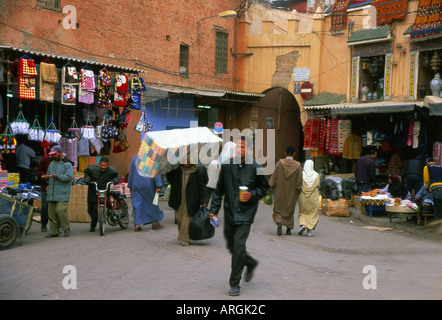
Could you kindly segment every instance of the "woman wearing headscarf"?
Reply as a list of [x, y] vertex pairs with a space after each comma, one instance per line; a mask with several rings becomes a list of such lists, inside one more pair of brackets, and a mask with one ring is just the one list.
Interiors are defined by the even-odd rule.
[[298, 215], [298, 221], [301, 228], [298, 232], [298, 235], [302, 235], [306, 229], [307, 231], [307, 236], [312, 236], [312, 230], [314, 230], [318, 222], [319, 214], [318, 215], [319, 203], [319, 192], [318, 188], [320, 183], [320, 178], [318, 173], [314, 169], [314, 165], [312, 160], [307, 160], [304, 165], [302, 176], [303, 180], [303, 184], [302, 191], [299, 196], [299, 205], [300, 209]]

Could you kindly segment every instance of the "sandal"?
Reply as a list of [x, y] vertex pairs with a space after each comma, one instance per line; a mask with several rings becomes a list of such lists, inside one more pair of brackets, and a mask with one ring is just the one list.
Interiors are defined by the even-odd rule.
[[153, 230], [156, 230], [164, 228], [164, 225], [160, 223], [156, 224], [153, 224], [152, 227]]

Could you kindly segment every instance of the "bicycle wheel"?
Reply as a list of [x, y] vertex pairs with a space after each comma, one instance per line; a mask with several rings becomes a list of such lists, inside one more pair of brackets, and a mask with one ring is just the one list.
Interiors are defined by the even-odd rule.
[[101, 207], [100, 205], [98, 215], [99, 229], [100, 235], [103, 236], [105, 231], [105, 223], [106, 219], [105, 214], [105, 209], [102, 205]]
[[118, 223], [121, 229], [127, 229], [129, 224], [129, 216], [127, 208], [124, 204], [121, 209], [121, 215]]

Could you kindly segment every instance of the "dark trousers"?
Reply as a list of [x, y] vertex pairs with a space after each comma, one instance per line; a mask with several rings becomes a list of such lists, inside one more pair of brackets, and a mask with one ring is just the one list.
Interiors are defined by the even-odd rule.
[[227, 248], [232, 255], [231, 264], [231, 273], [229, 281], [229, 285], [231, 286], [239, 285], [242, 275], [245, 266], [250, 268], [256, 264], [256, 260], [247, 253], [246, 248], [246, 242], [248, 238], [251, 228], [251, 224], [234, 225], [226, 224], [224, 226], [224, 235], [226, 239], [227, 243]]
[[41, 226], [45, 228], [47, 227], [48, 221], [48, 211], [47, 192], [45, 191], [41, 191], [40, 196], [41, 194], [41, 213], [40, 211], [41, 219]]
[[435, 220], [437, 220], [442, 219], [442, 186], [439, 186], [431, 188], [431, 191], [433, 195], [434, 209]]
[[368, 192], [370, 189], [370, 185], [369, 183], [357, 182], [357, 190], [358, 194], [361, 194], [363, 192]]
[[97, 196], [93, 196], [95, 197], [88, 197], [88, 212], [91, 218], [91, 228], [95, 228], [97, 224], [98, 220], [98, 207]]
[[415, 194], [416, 193], [422, 188], [423, 184], [423, 178], [417, 175], [411, 174], [410, 174], [406, 176], [406, 187], [407, 191], [409, 191], [411, 196], [411, 194], [413, 189], [415, 190]]
[[214, 188], [206, 187], [206, 191], [207, 195], [206, 201], [205, 201], [209, 208], [209, 203], [213, 193], [215, 189]]

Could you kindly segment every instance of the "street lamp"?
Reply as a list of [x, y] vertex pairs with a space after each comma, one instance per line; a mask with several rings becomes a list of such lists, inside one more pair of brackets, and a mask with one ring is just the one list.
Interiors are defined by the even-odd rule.
[[228, 10], [218, 13], [218, 14], [202, 18], [197, 22], [197, 41], [199, 44], [199, 28], [201, 21], [205, 20], [206, 19], [217, 17], [227, 18], [231, 17], [235, 17], [237, 16], [237, 12], [233, 10]]

